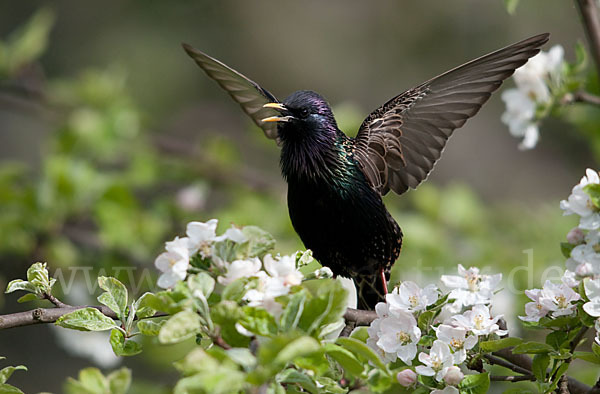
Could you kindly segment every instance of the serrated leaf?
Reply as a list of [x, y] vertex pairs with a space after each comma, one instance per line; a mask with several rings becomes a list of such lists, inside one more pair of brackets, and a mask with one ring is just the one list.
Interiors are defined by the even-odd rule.
[[114, 320], [106, 316], [96, 309], [91, 307], [78, 309], [59, 318], [55, 324], [62, 327], [84, 331], [103, 331], [117, 327], [117, 325]]
[[14, 372], [18, 370], [22, 370], [27, 371], [26, 367], [22, 365], [18, 365], [20, 366], [10, 366], [6, 367], [1, 370], [0, 371], [0, 384], [4, 384], [11, 377]]
[[120, 281], [115, 278], [111, 277], [100, 276], [98, 279], [98, 283], [101, 289], [105, 290], [105, 293], [103, 293], [98, 297], [98, 301], [115, 312], [123, 324], [127, 318], [127, 314], [128, 292], [126, 287]]
[[371, 363], [381, 369], [385, 371], [386, 369], [385, 365], [377, 354], [369, 347], [364, 343], [354, 338], [348, 338], [340, 337], [335, 342], [348, 350], [358, 357], [358, 358]]
[[273, 315], [261, 308], [247, 306], [242, 308], [244, 315], [243, 319], [239, 321], [242, 326], [253, 333], [262, 336], [269, 337], [277, 334], [278, 329]]
[[479, 342], [479, 348], [485, 352], [494, 352], [502, 349], [519, 345], [523, 342], [521, 338], [513, 337], [502, 338], [502, 339], [486, 341]]
[[461, 382], [458, 387], [461, 394], [487, 394], [490, 384], [490, 379], [488, 373], [479, 373], [481, 374], [466, 375]]
[[124, 367], [120, 369], [115, 371], [106, 376], [109, 383], [110, 390], [110, 394], [126, 394], [130, 387], [132, 379], [131, 374], [131, 370]]
[[361, 363], [359, 361], [353, 353], [346, 349], [338, 345], [331, 343], [327, 343], [322, 347], [324, 347], [325, 353], [331, 357], [340, 364], [340, 366], [349, 373], [354, 376], [360, 376], [364, 370], [364, 365]]
[[513, 354], [539, 354], [548, 353], [554, 350], [550, 345], [544, 343], [534, 342], [525, 342], [513, 348], [512, 351]]
[[114, 353], [118, 356], [132, 356], [141, 353], [142, 349], [142, 345], [141, 344], [131, 340], [126, 340], [123, 333], [119, 330], [113, 329], [110, 336], [110, 343]]
[[169, 318], [160, 330], [158, 337], [159, 342], [163, 344], [171, 344], [180, 342], [195, 336], [199, 332], [201, 327], [200, 318], [197, 314], [191, 311], [182, 311]]
[[546, 372], [548, 368], [550, 361], [550, 356], [547, 354], [536, 354], [533, 359], [532, 370], [533, 374], [539, 382], [544, 382], [546, 379]]
[[137, 322], [137, 327], [140, 333], [147, 336], [158, 336], [159, 333], [166, 320], [155, 321], [155, 320], [144, 319]]
[[26, 302], [35, 301], [39, 299], [37, 295], [32, 293], [30, 293], [21, 297], [16, 301], [19, 303], [24, 303]]
[[24, 281], [20, 279], [15, 279], [17, 280], [12, 280], [7, 286], [5, 293], [11, 293], [15, 291], [21, 290], [26, 291], [33, 293], [38, 293], [38, 290], [36, 286], [27, 281]]
[[203, 294], [207, 300], [214, 290], [215, 284], [215, 280], [208, 274], [204, 272], [200, 272], [200, 273], [188, 276], [187, 283], [189, 288], [192, 293], [198, 291]]

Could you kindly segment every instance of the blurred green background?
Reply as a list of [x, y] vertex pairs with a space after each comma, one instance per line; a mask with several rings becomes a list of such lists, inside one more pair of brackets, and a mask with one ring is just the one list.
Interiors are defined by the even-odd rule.
[[[551, 32], [550, 45], [563, 44], [567, 59], [574, 59], [574, 43], [585, 38], [573, 2], [558, 0], [532, 0], [520, 3], [515, 15], [508, 15], [501, 1], [468, 0], [403, 2], [311, 1], [298, 2], [240, 1], [108, 1], [100, 2], [1, 2], [0, 12], [0, 287], [23, 274], [32, 261], [47, 261], [51, 271], [63, 276], [64, 301], [82, 304], [95, 302], [86, 280], [103, 270], [136, 287], [137, 295], [151, 287], [154, 257], [162, 250], [164, 242], [184, 232], [187, 221], [219, 218], [221, 231], [231, 224], [255, 224], [272, 233], [278, 241], [277, 251], [288, 254], [302, 247], [287, 217], [285, 182], [279, 176], [277, 147], [252, 125], [235, 103], [186, 56], [179, 43], [186, 42], [225, 62], [282, 98], [297, 89], [314, 89], [329, 99], [342, 129], [353, 136], [364, 116], [392, 96], [468, 60], [537, 33]], [[385, 202], [405, 232], [404, 248], [393, 274], [393, 280], [416, 279], [421, 285], [437, 280], [442, 273], [454, 273], [459, 263], [505, 274], [504, 294], [495, 303], [496, 313], [523, 314], [522, 290], [558, 276], [565, 263], [558, 245], [577, 220], [561, 216], [558, 204], [589, 167], [596, 168], [600, 150], [597, 109], [570, 108], [543, 123], [541, 141], [533, 151], [522, 152], [499, 119], [504, 107], [497, 93], [475, 118], [455, 134], [427, 183], [403, 196], [388, 195]], [[185, 352], [185, 347], [151, 347], [141, 356], [123, 361], [100, 355], [96, 340], [59, 334], [49, 327], [34, 326], [0, 332], [0, 353], [14, 364], [26, 364], [30, 371], [16, 374], [10, 382], [27, 392], [60, 391], [63, 380], [91, 363], [108, 369], [122, 363], [134, 369], [135, 392], [167, 392], [175, 377], [167, 366]], [[0, 314], [30, 307], [16, 304], [19, 294], [0, 296]], [[598, 371], [572, 368], [570, 373], [593, 384]], [[518, 335], [531, 336], [536, 333], [520, 332], [515, 319], [508, 322]], [[63, 349], [64, 342], [83, 350], [78, 355]], [[92, 359], [85, 355], [86, 348], [98, 356]], [[99, 342], [110, 353], [106, 339]]]

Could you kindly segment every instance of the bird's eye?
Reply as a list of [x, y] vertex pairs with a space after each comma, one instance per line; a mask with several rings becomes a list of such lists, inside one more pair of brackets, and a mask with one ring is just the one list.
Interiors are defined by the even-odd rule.
[[303, 108], [300, 110], [300, 114], [302, 118], [306, 118], [309, 114], [310, 113], [309, 109], [305, 108]]

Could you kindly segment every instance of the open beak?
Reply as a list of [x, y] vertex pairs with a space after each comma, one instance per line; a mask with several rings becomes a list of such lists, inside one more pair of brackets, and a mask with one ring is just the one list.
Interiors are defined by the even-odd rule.
[[[260, 121], [265, 122], [288, 122], [293, 119], [293, 116], [272, 116], [270, 117], [264, 118]], [[287, 109], [283, 104], [279, 103], [268, 103], [264, 105], [263, 104], [263, 108], [268, 108], [275, 109], [275, 110], [283, 112], [283, 111], [287, 111]]]

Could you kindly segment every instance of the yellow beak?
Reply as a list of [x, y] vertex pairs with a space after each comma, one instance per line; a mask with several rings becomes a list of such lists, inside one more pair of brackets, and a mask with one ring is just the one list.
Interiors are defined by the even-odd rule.
[[[265, 122], [287, 122], [289, 121], [294, 117], [290, 116], [273, 116], [265, 118], [264, 118], [260, 121]], [[268, 103], [264, 105], [263, 104], [263, 108], [269, 108], [274, 109], [280, 111], [285, 111], [287, 110], [285, 106], [283, 104], [279, 103]]]
[[283, 104], [279, 103], [268, 103], [264, 105], [263, 104], [263, 108], [270, 108], [282, 111], [286, 110], [286, 108]]

